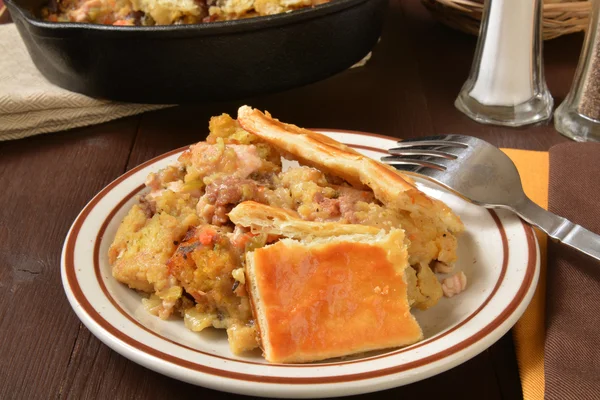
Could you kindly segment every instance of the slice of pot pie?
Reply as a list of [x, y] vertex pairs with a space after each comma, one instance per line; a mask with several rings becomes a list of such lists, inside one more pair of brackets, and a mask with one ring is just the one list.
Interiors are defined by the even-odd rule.
[[[418, 326], [409, 311], [411, 307], [426, 309], [435, 305], [442, 295], [442, 286], [432, 268], [439, 267], [448, 273], [456, 259], [457, 236], [463, 229], [461, 221], [447, 206], [419, 191], [412, 180], [326, 136], [283, 123], [249, 107], [242, 107], [236, 120], [225, 114], [211, 118], [207, 140], [188, 147], [172, 165], [148, 176], [147, 190], [121, 223], [109, 252], [114, 278], [147, 295], [144, 302], [148, 311], [164, 319], [180, 315], [189, 329], [199, 332], [209, 327], [227, 330], [232, 353], [239, 354], [260, 346], [272, 362], [305, 362], [378, 348], [406, 345], [422, 338]], [[353, 272], [360, 280], [340, 277], [340, 292], [331, 299], [332, 313], [316, 313], [322, 320], [313, 326], [312, 340], [329, 331], [326, 325], [350, 316], [342, 309], [335, 309], [335, 304], [349, 303], [342, 289], [358, 293], [365, 298], [354, 305], [366, 314], [354, 321], [356, 329], [374, 321], [375, 302], [386, 299], [385, 315], [394, 310], [400, 320], [379, 319], [375, 326], [390, 327], [389, 336], [362, 338], [363, 345], [349, 341], [337, 347], [330, 343], [311, 352], [307, 350], [308, 342], [284, 349], [275, 344], [284, 333], [269, 329], [273, 311], [281, 307], [271, 298], [279, 292], [272, 279], [261, 279], [274, 273], [287, 275], [280, 281], [295, 284], [299, 266], [316, 264], [314, 274], [304, 276], [311, 282], [322, 282], [328, 271]], [[343, 256], [346, 251], [360, 261], [369, 252], [386, 255], [362, 267]], [[300, 166], [282, 169], [282, 158], [299, 161]], [[302, 313], [296, 309], [296, 321], [312, 310], [307, 305]], [[306, 296], [320, 294], [306, 287]], [[320, 298], [322, 310], [330, 310]], [[379, 297], [364, 297], [375, 291]], [[288, 263], [284, 255], [289, 252], [291, 257]], [[337, 254], [333, 259], [325, 254]]]

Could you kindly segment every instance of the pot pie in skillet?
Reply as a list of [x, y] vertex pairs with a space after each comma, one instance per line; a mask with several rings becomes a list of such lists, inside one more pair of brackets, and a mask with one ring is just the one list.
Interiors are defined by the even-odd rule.
[[278, 14], [315, 6], [329, 2], [331, 0], [49, 0], [47, 5], [41, 10], [41, 15], [44, 20], [52, 22], [72, 22], [122, 26], [146, 26], [192, 24], [241, 19]]
[[[456, 260], [457, 237], [463, 230], [462, 222], [445, 204], [422, 193], [410, 178], [326, 136], [275, 120], [269, 115], [243, 105], [236, 121], [226, 114], [211, 118], [207, 140], [190, 146], [175, 163], [147, 177], [147, 190], [124, 218], [108, 251], [114, 278], [147, 296], [143, 301], [147, 310], [163, 319], [180, 315], [189, 329], [199, 332], [208, 327], [226, 330], [232, 353], [241, 354], [260, 346], [267, 361], [282, 363], [308, 362], [415, 343], [424, 337], [410, 310], [414, 307], [424, 310], [434, 306], [444, 294], [450, 297], [466, 288], [466, 278], [461, 271], [441, 284], [435, 272], [450, 273]], [[282, 158], [299, 162], [299, 166], [282, 170]]]

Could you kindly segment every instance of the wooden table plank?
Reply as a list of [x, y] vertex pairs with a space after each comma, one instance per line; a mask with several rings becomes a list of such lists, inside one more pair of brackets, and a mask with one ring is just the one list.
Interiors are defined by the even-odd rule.
[[60, 276], [60, 255], [63, 242], [70, 225], [84, 205], [103, 187], [123, 172], [131, 147], [137, 123], [136, 118], [123, 120], [106, 125], [20, 140], [0, 143], [0, 186], [2, 190], [0, 197], [0, 311], [0, 399], [23, 398], [38, 399], [55, 398], [64, 389], [66, 374], [71, 358], [71, 353], [79, 333], [81, 325], [68, 303], [63, 291]]
[[518, 399], [523, 397], [519, 374], [518, 364], [515, 355], [515, 350], [511, 331], [510, 331], [500, 339], [497, 343], [490, 347], [488, 351], [490, 356], [490, 360], [493, 366], [502, 399], [510, 400], [513, 399]]

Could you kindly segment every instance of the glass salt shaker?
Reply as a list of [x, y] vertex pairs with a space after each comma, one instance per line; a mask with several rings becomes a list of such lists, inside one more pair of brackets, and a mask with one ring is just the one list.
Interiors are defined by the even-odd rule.
[[471, 71], [455, 102], [455, 106], [466, 115], [478, 122], [492, 124], [510, 126], [520, 126], [544, 121], [551, 116], [553, 101], [545, 82], [542, 59], [542, 39], [541, 32], [542, 0], [485, 0], [481, 27]]
[[556, 130], [565, 136], [577, 141], [593, 141], [600, 142], [600, 22], [599, 18], [600, 8], [600, 1], [594, 1], [589, 25], [572, 86], [568, 95], [555, 112], [554, 121]]

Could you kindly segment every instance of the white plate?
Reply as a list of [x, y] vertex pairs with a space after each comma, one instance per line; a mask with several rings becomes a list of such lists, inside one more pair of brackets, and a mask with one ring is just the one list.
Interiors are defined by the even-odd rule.
[[[467, 291], [450, 299], [444, 298], [431, 310], [414, 313], [424, 330], [425, 340], [409, 347], [327, 362], [301, 365], [267, 364], [258, 353], [242, 357], [231, 355], [224, 331], [209, 330], [196, 334], [186, 329], [180, 319], [164, 321], [147, 313], [141, 305], [141, 296], [115, 280], [108, 262], [107, 251], [119, 224], [144, 187], [143, 183], [148, 173], [160, 169], [175, 160], [182, 150], [180, 149], [151, 160], [129, 171], [102, 190], [84, 209], [77, 218], [67, 236], [62, 255], [62, 280], [67, 297], [79, 318], [101, 341], [122, 355], [150, 369], [177, 379], [217, 390], [251, 395], [281, 397], [320, 397], [350, 395], [400, 386], [438, 374], [470, 359], [490, 346], [511, 328], [524, 311], [535, 289], [539, 272], [539, 251], [533, 230], [512, 214], [505, 212], [492, 212], [468, 203], [456, 196], [424, 182], [418, 183], [424, 192], [445, 202], [464, 220], [466, 231], [459, 239], [459, 261], [456, 268], [465, 272], [469, 281]], [[379, 158], [396, 141], [382, 136], [322, 129], [322, 132], [374, 158]]]

